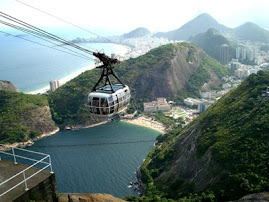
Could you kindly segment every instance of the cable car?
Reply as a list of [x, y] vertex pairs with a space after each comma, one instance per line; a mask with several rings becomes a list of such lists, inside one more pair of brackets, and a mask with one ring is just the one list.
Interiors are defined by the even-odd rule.
[[[88, 96], [88, 100], [87, 104], [90, 112], [93, 116], [98, 117], [107, 118], [111, 118], [126, 110], [131, 98], [129, 86], [123, 84], [115, 74], [113, 70], [112, 64], [118, 63], [118, 60], [112, 57], [111, 58], [102, 53], [93, 53], [94, 56], [98, 57], [103, 64], [96, 68], [101, 68], [103, 69], [101, 77], [95, 85], [92, 91]], [[112, 75], [120, 84], [113, 84], [111, 83], [109, 75]], [[99, 83], [105, 78], [105, 82], [103, 86], [98, 88]]]
[[107, 117], [109, 118], [114, 116], [126, 110], [128, 103], [129, 105], [130, 99], [130, 91], [128, 86], [126, 85], [124, 86], [120, 84], [115, 84], [117, 85], [112, 85], [113, 90], [114, 88], [114, 93], [111, 93], [111, 87], [108, 85], [101, 88], [95, 91], [90, 93], [88, 97], [88, 105], [90, 108], [90, 113], [91, 113], [96, 116], [101, 117]]

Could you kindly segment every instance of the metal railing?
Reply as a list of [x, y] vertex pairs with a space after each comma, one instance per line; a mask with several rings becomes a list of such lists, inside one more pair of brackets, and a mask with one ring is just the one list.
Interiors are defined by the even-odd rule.
[[[27, 182], [30, 179], [44, 170], [48, 168], [49, 168], [51, 174], [52, 172], [53, 174], [51, 160], [50, 155], [38, 152], [28, 150], [24, 149], [11, 147], [11, 148], [10, 152], [4, 151], [0, 151], [0, 153], [10, 156], [12, 156], [14, 161], [14, 164], [18, 164], [18, 158], [19, 158], [35, 162], [25, 169], [21, 171], [15, 175], [4, 181], [0, 183], [0, 187], [9, 182], [13, 179], [17, 178], [19, 179], [21, 175], [23, 176], [23, 180], [18, 180], [18, 183], [13, 186], [7, 190], [2, 193], [0, 193], [0, 197], [1, 197], [12, 190], [19, 186], [19, 185], [24, 184], [25, 186], [25, 191], [27, 191], [29, 190]], [[31, 158], [23, 156], [16, 154], [16, 150], [26, 152], [33, 154], [37, 154], [45, 157], [41, 158], [43, 159], [38, 160]], [[27, 177], [25, 173], [30, 169], [40, 164], [45, 164], [44, 166], [42, 165], [42, 167], [34, 173]], [[2, 160], [1, 158], [0, 156], [0, 160]]]

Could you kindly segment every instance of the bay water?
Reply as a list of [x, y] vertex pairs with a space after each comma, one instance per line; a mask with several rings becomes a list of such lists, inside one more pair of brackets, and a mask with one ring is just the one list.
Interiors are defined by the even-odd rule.
[[60, 132], [54, 135], [37, 141], [28, 149], [44, 153], [51, 154], [53, 170], [56, 176], [57, 187], [59, 192], [78, 193], [106, 193], [111, 194], [117, 197], [121, 197], [131, 195], [139, 195], [134, 186], [129, 186], [130, 182], [136, 181], [136, 171], [143, 162], [150, 150], [154, 149], [154, 143], [156, 138], [160, 133], [154, 130], [138, 126], [123, 122], [112, 122], [106, 124], [86, 129], [71, 131], [66, 131]]
[[[58, 80], [68, 76], [80, 70], [93, 65], [94, 63], [93, 59], [96, 59], [92, 56], [88, 55], [92, 60], [79, 57], [62, 52], [27, 41], [6, 34], [0, 33], [0, 80], [6, 80], [11, 81], [21, 92], [31, 92], [45, 87], [49, 85], [49, 81], [57, 79]], [[77, 44], [92, 51], [100, 51], [109, 55], [112, 53], [118, 53], [120, 46], [118, 45], [106, 43], [92, 43], [88, 44]], [[62, 48], [62, 46], [57, 46], [43, 41], [27, 35], [17, 35], [15, 36], [20, 37], [58, 49], [69, 52], [68, 50]], [[69, 53], [76, 54], [71, 52]]]

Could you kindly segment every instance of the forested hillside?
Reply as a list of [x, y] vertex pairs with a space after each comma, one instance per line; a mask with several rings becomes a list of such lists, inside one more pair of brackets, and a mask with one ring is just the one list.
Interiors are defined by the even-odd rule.
[[47, 98], [45, 96], [37, 95], [28, 95], [21, 93], [0, 90], [0, 143], [11, 143], [25, 141], [36, 137], [41, 134], [51, 132], [57, 128], [52, 120]]
[[148, 156], [141, 168], [141, 178], [147, 188], [144, 198], [153, 201], [157, 198], [170, 198], [174, 200], [184, 199], [215, 201], [226, 201], [235, 200], [245, 195], [269, 190], [269, 97], [262, 97], [263, 92], [269, 85], [269, 73], [259, 72], [258, 75], [252, 75], [247, 79], [237, 88], [224, 96], [210, 107], [194, 121], [182, 130], [175, 130], [164, 136], [161, 140], [166, 139], [163, 143], [159, 143], [153, 151]]

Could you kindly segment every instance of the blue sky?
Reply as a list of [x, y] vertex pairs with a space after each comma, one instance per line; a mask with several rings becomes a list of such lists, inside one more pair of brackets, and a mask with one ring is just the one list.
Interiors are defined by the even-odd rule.
[[[170, 31], [178, 28], [201, 13], [208, 13], [220, 23], [232, 28], [240, 25], [246, 22], [253, 22], [265, 28], [269, 29], [269, 11], [268, 13], [269, 4], [269, 0], [246, 0], [242, 1], [230, 0], [223, 1], [215, 0], [190, 0], [186, 1], [176, 0], [137, 0], [133, 1], [127, 0], [104, 0], [100, 1], [86, 0], [18, 0], [30, 5], [86, 28], [94, 31], [100, 29], [115, 30], [115, 32], [127, 32], [139, 27], [145, 27], [154, 32], [161, 31]], [[0, 10], [3, 12], [23, 20], [37, 26], [46, 27], [59, 27], [67, 25], [60, 21], [41, 13], [22, 4], [15, 0], [0, 0]]]

